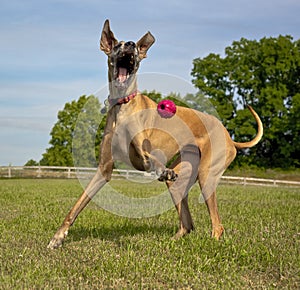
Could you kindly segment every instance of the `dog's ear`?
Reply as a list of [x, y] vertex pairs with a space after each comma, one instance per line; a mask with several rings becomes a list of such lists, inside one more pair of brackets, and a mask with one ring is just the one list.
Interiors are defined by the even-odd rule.
[[101, 36], [100, 43], [100, 49], [106, 53], [107, 54], [109, 54], [114, 46], [118, 43], [118, 42], [110, 28], [109, 21], [110, 20], [106, 20], [104, 24]]
[[155, 41], [155, 39], [153, 35], [149, 32], [147, 32], [136, 44], [139, 51], [139, 55], [140, 59], [147, 57], [147, 52], [148, 50], [152, 45]]

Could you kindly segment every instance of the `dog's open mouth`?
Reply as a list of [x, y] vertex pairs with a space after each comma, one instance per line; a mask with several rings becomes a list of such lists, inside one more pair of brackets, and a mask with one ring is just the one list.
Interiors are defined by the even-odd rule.
[[124, 85], [126, 81], [129, 77], [134, 71], [135, 65], [135, 61], [134, 54], [132, 53], [125, 53], [120, 57], [119, 57], [116, 63], [115, 78], [119, 83], [119, 84]]

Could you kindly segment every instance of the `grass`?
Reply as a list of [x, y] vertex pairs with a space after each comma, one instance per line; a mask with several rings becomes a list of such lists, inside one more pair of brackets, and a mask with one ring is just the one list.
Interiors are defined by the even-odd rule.
[[300, 181], [300, 170], [299, 168], [287, 169], [286, 170], [278, 168], [276, 169], [267, 169], [255, 166], [253, 167], [244, 165], [246, 166], [227, 169], [225, 173], [225, 175], [231, 176], [248, 177], [274, 179], [292, 181]]
[[[81, 214], [70, 231], [69, 235], [62, 248], [57, 250], [47, 250], [46, 245], [81, 192], [82, 188], [76, 180], [0, 180], [0, 289], [197, 289], [300, 289], [300, 214], [300, 189], [230, 186], [220, 186], [218, 191], [219, 209], [226, 231], [222, 240], [218, 242], [210, 238], [210, 223], [205, 204], [198, 202], [199, 190], [195, 186], [190, 195], [190, 205], [196, 228], [194, 232], [179, 241], [169, 239], [177, 230], [177, 214], [173, 209], [152, 218], [134, 219], [117, 216], [100, 209], [95, 203], [91, 203]], [[124, 181], [114, 181], [114, 185], [130, 192], [135, 196], [141, 196], [145, 187], [154, 194], [160, 190], [158, 185], [146, 185], [134, 184]]]

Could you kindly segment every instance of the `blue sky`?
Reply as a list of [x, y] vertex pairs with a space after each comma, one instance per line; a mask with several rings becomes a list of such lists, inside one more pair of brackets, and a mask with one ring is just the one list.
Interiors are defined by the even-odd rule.
[[[65, 103], [73, 100], [84, 94], [89, 95], [106, 86], [107, 69], [105, 55], [99, 51], [99, 37], [105, 19], [110, 19], [111, 27], [119, 40], [137, 40], [150, 30], [157, 40], [148, 53], [148, 58], [141, 64], [140, 73], [149, 73], [168, 74], [181, 78], [190, 83], [193, 58], [204, 57], [212, 52], [222, 54], [226, 46], [243, 37], [250, 39], [290, 34], [296, 39], [300, 39], [300, 0], [226, 0], [199, 0], [183, 1], [171, 0], [121, 1], [111, 0], [105, 1], [88, 0], [84, 1], [72, 0], [47, 0], [43, 1], [33, 0], [0, 0], [0, 165], [22, 165], [30, 159], [40, 160], [48, 145], [51, 129], [56, 121], [57, 112], [63, 108]], [[153, 89], [159, 90], [159, 86], [153, 82]], [[170, 85], [170, 92], [174, 90]]]

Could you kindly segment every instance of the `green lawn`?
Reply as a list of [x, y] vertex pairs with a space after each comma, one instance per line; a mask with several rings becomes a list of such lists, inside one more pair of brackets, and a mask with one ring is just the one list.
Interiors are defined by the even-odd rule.
[[[298, 189], [232, 186], [220, 186], [218, 191], [219, 209], [226, 231], [221, 241], [218, 242], [210, 238], [210, 223], [205, 204], [199, 202], [199, 187], [194, 187], [190, 195], [190, 205], [196, 229], [192, 234], [178, 241], [174, 241], [169, 238], [175, 234], [178, 222], [176, 210], [170, 210], [158, 216], [141, 219], [132, 219], [114, 215], [99, 208], [95, 203], [91, 203], [81, 214], [71, 229], [63, 247], [57, 250], [50, 250], [46, 248], [50, 239], [83, 189], [76, 180], [14, 180], [0, 180], [0, 289], [165, 289], [245, 289], [249, 288], [266, 289], [300, 289], [300, 193]], [[114, 186], [122, 188], [135, 196], [149, 195], [149, 190], [153, 191], [153, 195], [160, 190], [160, 184], [147, 185], [135, 184], [124, 181], [114, 181]]]

